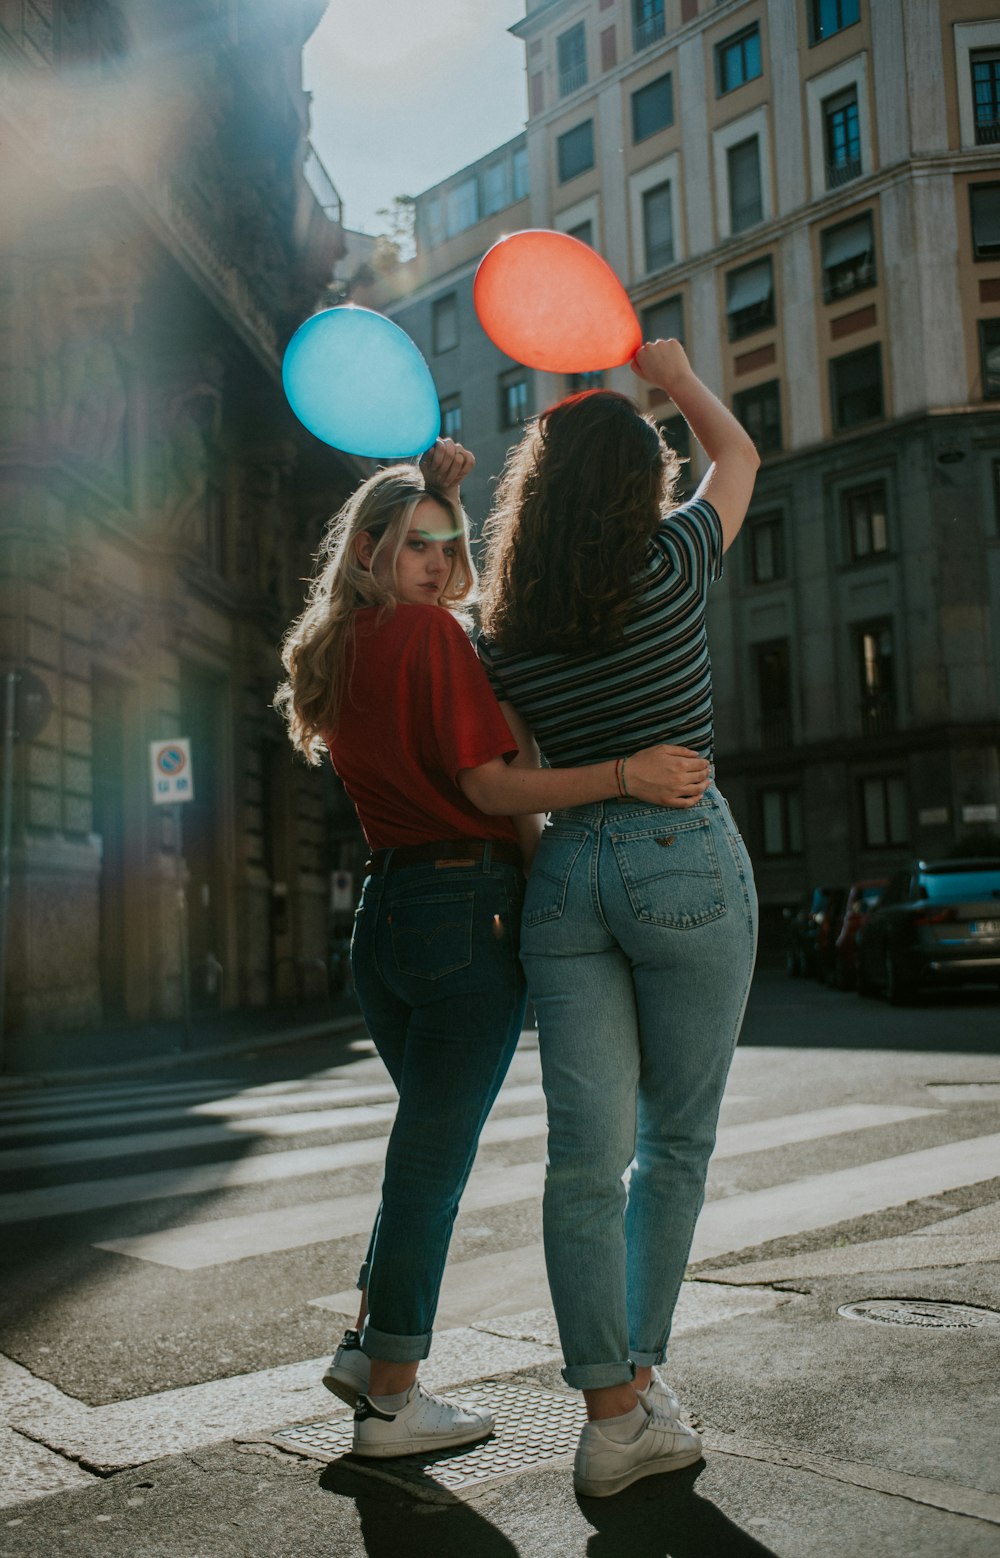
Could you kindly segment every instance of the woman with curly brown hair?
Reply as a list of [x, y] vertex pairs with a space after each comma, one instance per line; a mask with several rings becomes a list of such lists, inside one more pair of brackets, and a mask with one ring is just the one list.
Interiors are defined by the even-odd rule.
[[[713, 784], [690, 810], [650, 806], [636, 797], [627, 760], [618, 762], [616, 797], [554, 812], [542, 836], [525, 895], [521, 952], [537, 1017], [550, 1134], [544, 1208], [544, 1251], [569, 1384], [584, 1391], [588, 1413], [574, 1465], [578, 1492], [598, 1496], [615, 1493], [640, 1477], [689, 1465], [701, 1455], [700, 1439], [679, 1417], [679, 1400], [659, 1373], [703, 1195], [721, 1100], [750, 985], [756, 942], [756, 899], [750, 862], [725, 801]], [[503, 708], [517, 710], [549, 763], [591, 763], [651, 739], [681, 743], [713, 761], [712, 687], [705, 624], [706, 597], [748, 508], [759, 460], [746, 431], [695, 376], [679, 341], [660, 341], [640, 348], [632, 369], [672, 398], [712, 462], [691, 503], [670, 506], [679, 463], [653, 423], [625, 396], [598, 390], [575, 395], [544, 412], [510, 456], [487, 529], [480, 656]]]
[[[276, 698], [295, 748], [314, 764], [330, 756], [356, 808], [371, 850], [351, 951], [356, 991], [367, 1026], [400, 1096], [388, 1144], [381, 1204], [359, 1281], [362, 1296], [357, 1328], [347, 1332], [323, 1380], [330, 1390], [355, 1406], [354, 1452], [375, 1457], [403, 1455], [476, 1440], [491, 1432], [492, 1414], [431, 1396], [416, 1379], [419, 1361], [427, 1355], [452, 1226], [486, 1118], [506, 1074], [521, 1029], [526, 995], [517, 952], [524, 873], [516, 819], [528, 818], [522, 842], [532, 848], [534, 813], [615, 794], [615, 762], [544, 772], [519, 760], [519, 737], [502, 715], [472, 648], [463, 611], [476, 584], [458, 486], [474, 463], [467, 451], [445, 438], [416, 466], [394, 466], [369, 477], [329, 525], [305, 610], [287, 633], [282, 656], [288, 675]], [[698, 754], [658, 750], [629, 759], [642, 795], [682, 807], [701, 798], [708, 766]]]

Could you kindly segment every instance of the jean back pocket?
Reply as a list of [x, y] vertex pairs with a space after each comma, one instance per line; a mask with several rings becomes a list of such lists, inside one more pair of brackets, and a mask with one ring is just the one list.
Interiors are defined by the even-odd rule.
[[712, 818], [705, 816], [681, 822], [666, 819], [660, 828], [610, 833], [611, 843], [634, 914], [639, 922], [677, 929], [690, 929], [706, 923], [726, 913], [726, 898], [713, 833]]
[[536, 926], [561, 917], [564, 911], [570, 875], [587, 837], [587, 833], [559, 828], [544, 831], [527, 882], [522, 921], [525, 927]]
[[472, 962], [475, 892], [436, 892], [426, 891], [409, 898], [397, 898], [389, 901], [389, 925], [393, 957], [399, 972], [412, 977], [435, 980], [467, 967]]

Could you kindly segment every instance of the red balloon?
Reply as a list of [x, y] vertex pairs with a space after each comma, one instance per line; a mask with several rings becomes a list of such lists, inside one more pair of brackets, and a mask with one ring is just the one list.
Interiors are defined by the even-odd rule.
[[524, 230], [502, 238], [486, 253], [478, 268], [474, 286], [474, 305], [484, 331], [504, 353], [526, 366], [556, 373], [594, 372], [628, 363], [642, 343], [641, 328], [624, 288], [606, 261], [585, 243], [557, 230]]

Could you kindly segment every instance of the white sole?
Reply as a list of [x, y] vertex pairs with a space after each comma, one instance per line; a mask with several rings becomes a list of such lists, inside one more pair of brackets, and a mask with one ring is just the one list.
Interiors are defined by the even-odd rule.
[[493, 1424], [471, 1433], [467, 1430], [449, 1435], [435, 1435], [422, 1440], [363, 1445], [355, 1443], [352, 1448], [352, 1454], [365, 1458], [398, 1458], [418, 1454], [428, 1454], [436, 1451], [481, 1441], [493, 1434]]
[[593, 1480], [579, 1477], [574, 1473], [574, 1487], [577, 1493], [587, 1497], [599, 1497], [612, 1496], [644, 1477], [673, 1472], [697, 1463], [702, 1457], [703, 1452], [701, 1448], [661, 1457], [642, 1463], [613, 1478]]

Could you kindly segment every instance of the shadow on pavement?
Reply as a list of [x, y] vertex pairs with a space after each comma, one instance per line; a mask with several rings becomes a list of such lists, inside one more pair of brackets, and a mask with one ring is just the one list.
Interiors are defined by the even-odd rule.
[[368, 1558], [518, 1558], [517, 1548], [470, 1504], [457, 1499], [452, 1503], [441, 1503], [441, 1488], [428, 1480], [428, 1488], [433, 1490], [435, 1503], [424, 1502], [410, 1493], [377, 1481], [341, 1462], [329, 1464], [318, 1481], [321, 1489], [351, 1500], [357, 1509], [363, 1546], [357, 1550]]
[[779, 1558], [774, 1552], [729, 1519], [714, 1503], [696, 1494], [694, 1484], [705, 1468], [704, 1461], [688, 1469], [639, 1482], [611, 1499], [579, 1499], [580, 1512], [596, 1532], [587, 1543], [586, 1558], [630, 1558], [641, 1554], [643, 1558]]

